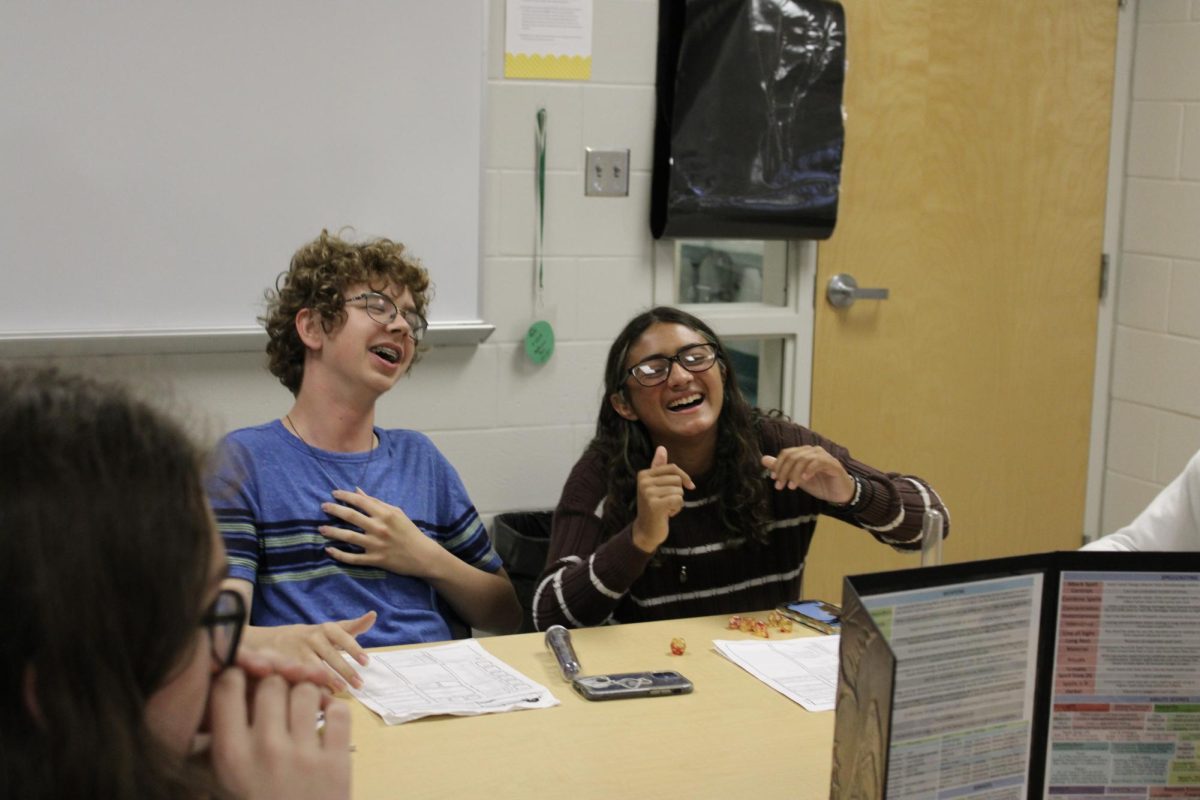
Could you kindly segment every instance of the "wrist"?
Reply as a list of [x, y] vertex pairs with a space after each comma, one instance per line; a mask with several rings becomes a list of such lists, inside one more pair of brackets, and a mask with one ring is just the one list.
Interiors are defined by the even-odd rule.
[[663, 539], [649, 535], [641, 528], [636, 519], [631, 530], [633, 545], [646, 554], [653, 554], [661, 543]]
[[862, 481], [855, 475], [847, 473], [848, 477], [851, 482], [849, 497], [845, 501], [832, 503], [834, 505], [840, 508], [855, 508], [860, 501], [862, 494]]
[[396, 568], [388, 568], [395, 573], [418, 578], [432, 584], [449, 579], [452, 575], [452, 571], [460, 560], [433, 540], [428, 539], [430, 546], [422, 548], [422, 552], [419, 558], [412, 558], [406, 563], [399, 564]]
[[261, 626], [251, 625], [248, 620], [243, 627], [240, 643], [240, 648], [255, 649], [262, 649], [269, 646], [271, 637], [268, 629]]

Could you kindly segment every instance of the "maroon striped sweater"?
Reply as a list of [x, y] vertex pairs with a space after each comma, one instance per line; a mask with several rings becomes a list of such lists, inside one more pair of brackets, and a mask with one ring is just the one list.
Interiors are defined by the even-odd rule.
[[835, 517], [863, 529], [882, 542], [904, 550], [919, 549], [923, 512], [930, 507], [941, 511], [949, 534], [949, 517], [938, 495], [920, 478], [879, 471], [852, 458], [844, 448], [803, 427], [781, 419], [762, 419], [760, 438], [762, 454], [775, 455], [787, 447], [818, 444], [839, 460], [861, 484], [860, 496], [852, 506], [837, 506], [817, 499], [801, 490], [775, 490], [767, 474], [771, 527], [766, 544], [725, 531], [716, 512], [716, 489], [703, 477], [693, 477], [697, 489], [685, 492], [685, 508], [670, 521], [670, 534], [656, 554], [644, 553], [633, 544], [630, 524], [619, 530], [605, 530], [601, 516], [607, 485], [603, 460], [590, 448], [572, 470], [555, 511], [547, 566], [538, 582], [533, 601], [534, 623], [540, 631], [556, 623], [571, 627], [717, 614], [768, 608], [799, 597], [804, 563], [819, 513]]

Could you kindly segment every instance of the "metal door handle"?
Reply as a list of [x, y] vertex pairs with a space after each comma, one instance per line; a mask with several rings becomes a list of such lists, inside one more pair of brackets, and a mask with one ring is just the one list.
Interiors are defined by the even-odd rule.
[[885, 288], [860, 288], [852, 275], [844, 273], [833, 275], [828, 284], [826, 294], [829, 303], [836, 308], [847, 308], [859, 299], [887, 300], [889, 296], [889, 290]]

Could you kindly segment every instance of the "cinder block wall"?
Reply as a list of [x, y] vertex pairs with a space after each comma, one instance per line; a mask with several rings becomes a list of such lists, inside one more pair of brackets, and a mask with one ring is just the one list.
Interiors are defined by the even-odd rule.
[[1127, 523], [1177, 474], [1200, 445], [1200, 0], [1143, 0], [1139, 3], [1133, 67], [1122, 243], [1118, 272], [1118, 295], [1108, 443], [1101, 530], [1107, 533]]

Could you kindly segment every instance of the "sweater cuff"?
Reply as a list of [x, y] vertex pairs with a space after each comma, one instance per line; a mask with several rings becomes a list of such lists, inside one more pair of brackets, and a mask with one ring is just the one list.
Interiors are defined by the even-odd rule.
[[885, 524], [893, 519], [897, 510], [890, 504], [888, 491], [879, 491], [875, 482], [871, 478], [858, 475], [854, 475], [861, 487], [861, 491], [857, 501], [846, 507], [848, 511], [861, 521], [867, 524]]
[[846, 472], [852, 479], [855, 488], [851, 497], [846, 503], [827, 503], [832, 507], [846, 511], [852, 514], [856, 514], [866, 507], [873, 492], [868, 481], [853, 473]]

